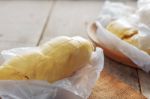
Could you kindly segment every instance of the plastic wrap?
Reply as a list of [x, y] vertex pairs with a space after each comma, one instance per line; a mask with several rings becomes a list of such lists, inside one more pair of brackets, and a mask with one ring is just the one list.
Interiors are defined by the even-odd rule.
[[[103, 69], [104, 61], [103, 52], [100, 48], [96, 48], [96, 51], [92, 53], [92, 55], [90, 63], [87, 63], [83, 68], [78, 71], [72, 76], [53, 83], [51, 84], [45, 81], [33, 80], [22, 80], [18, 81], [14, 80], [1, 80], [0, 83], [0, 97], [3, 99], [87, 99], [89, 96], [95, 83], [99, 76], [102, 69]], [[37, 49], [37, 47], [28, 47], [26, 48], [17, 48], [9, 50], [5, 50], [1, 52], [2, 55], [6, 62], [13, 57], [19, 55], [34, 51], [38, 50]]]
[[144, 7], [148, 5], [150, 5], [150, 0], [138, 0], [137, 4], [138, 8]]
[[138, 10], [136, 12], [139, 16], [140, 21], [142, 22], [150, 27], [150, 18], [149, 20], [150, 12], [150, 0], [138, 0], [137, 4], [138, 6]]
[[[149, 27], [145, 25], [145, 24], [140, 21], [138, 14], [136, 14], [136, 10], [134, 11], [131, 9], [133, 8], [129, 9], [127, 8], [131, 8], [130, 7], [121, 3], [116, 3], [106, 2], [103, 8], [102, 7], [102, 12], [106, 11], [108, 11], [104, 13], [100, 13], [100, 14], [97, 20], [96, 19], [96, 24], [98, 28], [96, 32], [97, 32], [96, 34], [100, 44], [102, 44], [109, 48], [114, 49], [122, 53], [126, 56], [128, 57], [140, 68], [148, 72], [150, 71], [150, 55], [143, 51], [128, 43], [122, 40], [106, 29], [107, 24], [113, 20], [122, 18], [123, 20], [127, 20], [132, 23], [133, 23], [135, 27], [137, 27], [140, 33], [141, 34], [142, 34], [139, 40], [139, 43], [141, 47], [146, 47], [148, 50], [150, 47], [150, 31]], [[116, 8], [118, 7], [118, 9], [114, 10], [111, 9]], [[106, 16], [107, 16], [107, 18], [103, 18]], [[129, 12], [132, 12], [132, 13], [129, 14]], [[129, 10], [131, 11], [128, 12], [128, 10]], [[113, 5], [115, 6], [112, 6]], [[118, 6], [119, 5], [121, 6]]]

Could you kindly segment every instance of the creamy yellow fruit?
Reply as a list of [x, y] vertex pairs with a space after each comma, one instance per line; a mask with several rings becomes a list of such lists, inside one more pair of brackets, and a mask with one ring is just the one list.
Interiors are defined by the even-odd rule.
[[118, 20], [113, 21], [108, 24], [106, 28], [108, 30], [113, 33], [113, 34], [117, 36], [123, 40], [129, 43], [142, 50], [148, 53], [149, 54], [150, 54], [150, 50], [148, 49], [143, 49], [143, 47], [141, 47], [139, 43], [140, 33], [138, 33], [138, 29], [137, 29], [131, 24], [129, 23], [131, 22], [126, 22], [128, 21], [122, 19], [118, 19]]
[[3, 65], [0, 69], [0, 79], [2, 80], [6, 79], [13, 80], [33, 79], [38, 80], [45, 80], [51, 83], [52, 82], [62, 79], [71, 75], [85, 65], [90, 59], [93, 49], [91, 42], [80, 37], [72, 37], [74, 38], [66, 37], [58, 37], [46, 43], [39, 47], [39, 50], [23, 55], [15, 57]]
[[137, 38], [138, 30], [129, 23], [127, 21], [119, 19], [120, 20], [116, 20], [109, 23], [106, 28], [108, 29], [106, 30], [108, 30], [123, 40], [124, 40], [129, 43], [137, 47], [138, 47], [138, 39]]
[[116, 20], [109, 23], [106, 28], [108, 28], [106, 29], [110, 31], [122, 39], [126, 39], [131, 37], [136, 34], [138, 34], [138, 30], [132, 25], [126, 21], [122, 19], [118, 19], [120, 20]]
[[0, 76], [1, 80], [6, 79], [4, 80], [9, 80], [13, 79], [18, 80], [16, 79], [23, 80], [28, 79], [26, 76], [17, 71], [13, 68], [5, 67], [0, 67]]
[[136, 35], [134, 35], [128, 38], [124, 39], [123, 40], [133, 45], [133, 46], [137, 46], [135, 47], [140, 48], [139, 46], [138, 37], [140, 36]]

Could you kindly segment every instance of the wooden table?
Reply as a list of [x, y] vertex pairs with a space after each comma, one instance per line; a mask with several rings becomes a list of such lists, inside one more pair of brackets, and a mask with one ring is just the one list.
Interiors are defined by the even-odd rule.
[[[36, 46], [54, 37], [62, 35], [73, 36], [79, 35], [84, 37], [87, 38], [87, 33], [86, 28], [89, 22], [95, 19], [98, 15], [103, 4], [103, 2], [101, 1], [79, 1], [81, 0], [73, 1], [39, 1], [22, 1], [15, 0], [17, 1], [0, 1], [0, 50], [8, 49], [16, 47], [27, 46]], [[107, 58], [105, 58], [105, 70], [109, 71], [110, 74], [114, 76], [141, 93], [147, 97], [150, 98], [150, 74], [148, 74], [140, 70], [128, 67], [124, 65], [115, 62]], [[135, 2], [126, 2], [129, 4], [135, 4]]]

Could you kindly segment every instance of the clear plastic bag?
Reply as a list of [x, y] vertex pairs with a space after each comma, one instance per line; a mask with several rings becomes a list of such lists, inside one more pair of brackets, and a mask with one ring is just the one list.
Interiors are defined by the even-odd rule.
[[[95, 83], [99, 76], [101, 71], [102, 71], [104, 63], [104, 59], [103, 52], [100, 48], [96, 48], [96, 51], [92, 53], [91, 62], [86, 64], [87, 65], [78, 71], [72, 76], [53, 83], [51, 84], [45, 81], [31, 80], [22, 80], [18, 81], [14, 80], [1, 80], [0, 83], [0, 95], [2, 99], [87, 99], [89, 96]], [[37, 49], [37, 47], [29, 47], [25, 48], [17, 48], [9, 50], [5, 50], [1, 52], [1, 53], [5, 60], [6, 63], [7, 61], [15, 56], [27, 53], [32, 51], [36, 51]]]
[[150, 0], [138, 0], [137, 4], [138, 8], [138, 10], [136, 12], [139, 17], [140, 21], [144, 23], [145, 24], [150, 27], [150, 22], [149, 18], [150, 14]]
[[150, 5], [150, 0], [138, 0], [137, 4], [138, 8], [145, 7], [148, 5]]
[[[140, 68], [148, 72], [150, 71], [150, 55], [130, 44], [122, 40], [106, 29], [106, 25], [113, 20], [123, 18], [121, 19], [129, 20], [127, 21], [132, 22], [138, 29], [140, 33], [141, 31], [142, 37], [140, 37], [139, 42], [141, 46], [147, 46], [145, 47], [150, 48], [150, 43], [149, 45], [150, 39], [150, 31], [149, 27], [144, 24], [141, 22], [140, 22], [139, 17], [136, 13], [135, 14], [136, 10], [134, 11], [130, 10], [129, 12], [133, 12], [129, 14], [127, 11], [129, 11], [124, 9], [128, 9], [130, 7], [121, 3], [117, 3], [117, 4], [109, 2], [110, 3], [106, 2], [102, 10], [108, 11], [104, 13], [100, 13], [100, 14], [97, 20], [96, 19], [96, 24], [98, 28], [96, 32], [97, 32], [96, 34], [100, 44], [104, 44], [107, 47], [114, 49], [114, 48], [118, 51], [122, 53], [126, 56], [130, 58], [135, 64], [139, 66], [139, 68]], [[112, 6], [110, 5], [114, 5], [113, 7], [119, 9], [113, 10], [112, 11]], [[107, 18], [103, 18], [106, 16], [107, 14]], [[122, 4], [124, 6], [121, 6]], [[119, 12], [123, 11], [122, 12], [122, 13]], [[120, 6], [118, 6], [119, 4]], [[105, 11], [101, 11], [103, 12]], [[108, 10], [105, 10], [106, 9]]]

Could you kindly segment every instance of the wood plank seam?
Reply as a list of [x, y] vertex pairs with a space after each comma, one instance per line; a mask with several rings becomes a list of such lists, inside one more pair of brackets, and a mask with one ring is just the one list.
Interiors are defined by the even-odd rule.
[[138, 69], [136, 69], [137, 74], [138, 78], [139, 90], [141, 94], [143, 94], [141, 89], [141, 85], [139, 76]]
[[43, 24], [43, 29], [42, 29], [40, 37], [39, 35], [39, 40], [37, 42], [36, 46], [38, 46], [39, 45], [41, 40], [42, 40], [44, 33], [49, 21], [51, 15], [54, 7], [56, 3], [56, 1], [50, 1], [52, 2], [52, 6], [51, 6], [46, 20], [44, 26]]

